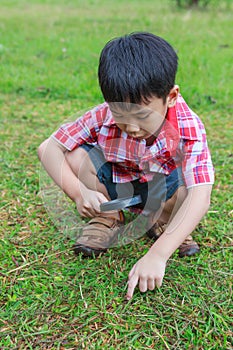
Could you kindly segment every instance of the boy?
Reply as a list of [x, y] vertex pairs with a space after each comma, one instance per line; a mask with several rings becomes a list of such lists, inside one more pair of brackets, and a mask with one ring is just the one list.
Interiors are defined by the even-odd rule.
[[122, 211], [111, 212], [107, 214], [100, 211], [100, 203], [130, 194], [141, 194], [142, 204], [134, 209], [139, 210], [148, 217], [148, 235], [156, 240], [149, 250], [133, 267], [129, 273], [127, 299], [131, 299], [138, 283], [141, 293], [161, 286], [167, 261], [178, 247], [180, 256], [192, 255], [198, 252], [199, 248], [190, 235], [208, 209], [214, 176], [213, 168], [206, 140], [206, 134], [202, 122], [186, 104], [179, 92], [179, 88], [175, 83], [178, 58], [173, 48], [163, 39], [150, 33], [140, 32], [117, 38], [107, 43], [100, 56], [98, 75], [100, 86], [105, 102], [88, 112], [76, 121], [62, 126], [47, 140], [42, 143], [38, 150], [39, 157], [50, 176], [75, 203], [79, 214], [92, 219], [83, 228], [82, 236], [77, 239], [74, 249], [77, 254], [82, 253], [86, 256], [96, 255], [107, 250], [112, 244], [124, 222], [124, 216]]

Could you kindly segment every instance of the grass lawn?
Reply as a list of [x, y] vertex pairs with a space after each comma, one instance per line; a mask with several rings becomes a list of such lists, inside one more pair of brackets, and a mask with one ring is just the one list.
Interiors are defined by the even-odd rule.
[[[233, 5], [231, 1], [210, 1], [209, 7], [197, 9], [176, 8], [175, 1], [103, 0], [0, 0], [0, 81], [1, 155], [0, 300], [0, 349], [232, 349], [232, 236], [232, 149], [233, 71], [232, 67], [233, 47], [232, 43]], [[73, 115], [103, 101], [97, 82], [97, 69], [99, 53], [105, 43], [113, 37], [137, 30], [150, 31], [167, 39], [178, 51], [180, 65], [177, 80], [184, 97], [205, 123], [216, 174], [216, 178], [210, 210], [195, 231], [195, 237], [201, 246], [201, 253], [196, 257], [179, 259], [177, 253], [169, 260], [163, 285], [161, 289], [143, 294], [137, 289], [131, 302], [125, 301], [127, 276], [134, 263], [147, 251], [151, 244], [145, 236], [124, 247], [112, 249], [97, 259], [84, 260], [80, 257], [75, 257], [71, 249], [75, 235], [64, 229], [64, 217], [54, 220], [44, 205], [44, 201], [40, 194], [42, 174], [37, 157], [37, 146], [67, 119], [72, 119]]]

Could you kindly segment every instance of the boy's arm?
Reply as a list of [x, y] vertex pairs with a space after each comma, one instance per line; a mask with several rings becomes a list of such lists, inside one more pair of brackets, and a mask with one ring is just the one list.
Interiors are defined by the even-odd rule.
[[67, 161], [65, 156], [66, 148], [51, 138], [49, 138], [43, 142], [40, 146], [38, 150], [38, 155], [45, 169], [50, 176], [55, 182], [76, 204], [77, 208], [79, 212], [82, 216], [91, 217], [95, 216], [99, 214], [99, 204], [107, 201], [107, 198], [101, 193], [88, 189], [78, 178], [73, 172]]
[[185, 239], [194, 229], [198, 224], [209, 208], [212, 185], [208, 184], [203, 184], [190, 188], [188, 191], [188, 195], [165, 231], [144, 256], [137, 262], [129, 273], [127, 297], [128, 300], [132, 298], [136, 285], [139, 284], [139, 288], [141, 292], [145, 292], [147, 289], [152, 290], [156, 287], [154, 286], [161, 287], [165, 271], [166, 263], [169, 258]]
[[46, 140], [39, 146], [38, 153], [39, 158], [45, 169], [50, 176], [55, 182], [73, 201], [80, 196], [80, 183], [78, 179], [72, 171], [66, 160], [65, 156], [66, 148], [51, 138]]

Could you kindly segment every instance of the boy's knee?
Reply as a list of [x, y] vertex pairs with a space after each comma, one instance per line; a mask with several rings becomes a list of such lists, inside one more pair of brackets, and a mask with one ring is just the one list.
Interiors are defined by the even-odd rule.
[[78, 177], [82, 176], [83, 173], [85, 174], [94, 172], [93, 166], [91, 162], [87, 152], [84, 149], [80, 148], [76, 148], [75, 150], [66, 152], [65, 155], [66, 160], [73, 171]]
[[82, 159], [83, 161], [86, 154], [85, 150], [84, 150], [80, 148], [76, 148], [75, 150], [71, 151], [66, 151], [65, 153], [65, 157], [69, 165], [71, 166], [75, 164], [80, 164], [80, 160]]

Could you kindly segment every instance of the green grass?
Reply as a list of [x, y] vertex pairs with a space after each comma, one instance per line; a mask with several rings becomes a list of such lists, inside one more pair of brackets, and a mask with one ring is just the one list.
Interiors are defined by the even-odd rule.
[[[232, 275], [232, 189], [231, 185], [232, 167], [232, 107], [233, 86], [232, 5], [231, 1], [223, 1], [217, 10], [216, 0], [205, 9], [178, 9], [173, 1], [74, 0], [37, 0], [30, 1], [2, 0], [0, 6], [0, 78], [1, 158], [1, 193], [2, 199], [0, 241], [0, 349], [222, 349], [232, 349]], [[71, 249], [74, 239], [73, 234], [57, 229], [45, 208], [40, 193], [40, 168], [36, 153], [38, 145], [56, 129], [65, 119], [71, 119], [76, 112], [86, 109], [102, 101], [96, 77], [99, 53], [105, 43], [113, 37], [137, 30], [151, 31], [166, 38], [178, 51], [180, 65], [177, 80], [184, 97], [205, 123], [216, 172], [216, 179], [210, 210], [196, 230], [194, 234], [202, 249], [198, 257], [179, 259], [176, 253], [168, 263], [163, 288], [142, 295], [137, 289], [131, 302], [126, 302], [124, 298], [128, 273], [133, 265], [147, 250], [151, 243], [144, 237], [130, 245], [109, 250], [107, 254], [95, 259], [85, 260], [75, 257]]]

